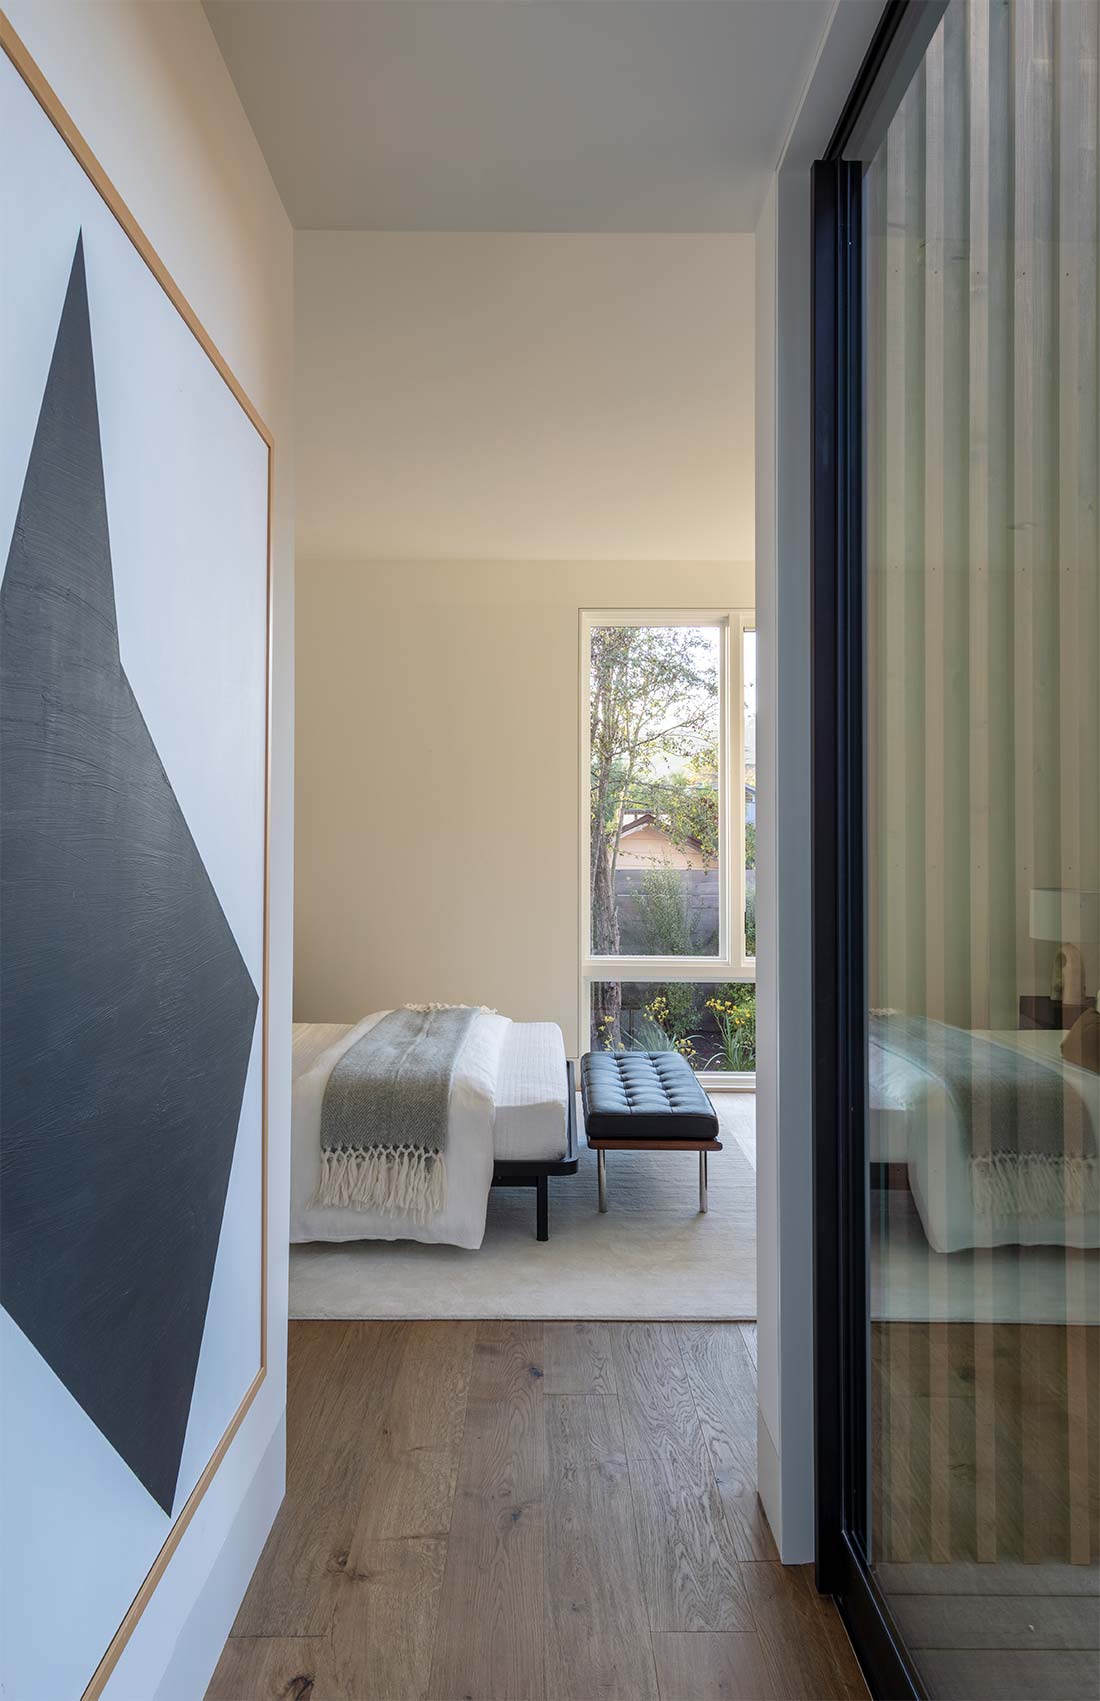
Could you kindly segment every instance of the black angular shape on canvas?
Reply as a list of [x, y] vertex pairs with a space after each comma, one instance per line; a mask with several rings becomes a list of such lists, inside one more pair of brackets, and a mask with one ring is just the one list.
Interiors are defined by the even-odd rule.
[[83, 250], [78, 241], [0, 595], [0, 1115], [0, 1299], [10, 1315], [165, 1512], [171, 1514], [197, 1369], [258, 1007], [254, 987], [121, 666]]

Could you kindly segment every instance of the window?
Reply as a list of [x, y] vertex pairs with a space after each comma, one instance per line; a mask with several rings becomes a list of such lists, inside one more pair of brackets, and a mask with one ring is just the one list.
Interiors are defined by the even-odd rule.
[[604, 982], [590, 982], [590, 1016], [591, 1048], [681, 1052], [696, 1070], [708, 1076], [754, 1074], [756, 1065], [755, 982], [634, 981]]
[[581, 1018], [591, 1049], [676, 1049], [710, 1077], [747, 1075], [755, 1069], [755, 634], [751, 615], [733, 611], [615, 612], [582, 615]]

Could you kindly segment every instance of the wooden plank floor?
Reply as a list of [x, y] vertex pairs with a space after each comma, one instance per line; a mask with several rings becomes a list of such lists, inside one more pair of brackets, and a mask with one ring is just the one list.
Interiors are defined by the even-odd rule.
[[752, 1326], [696, 1324], [317, 1322], [290, 1324], [288, 1492], [208, 1692], [207, 1701], [850, 1701], [867, 1693], [834, 1606], [816, 1594], [809, 1569], [781, 1567], [755, 1494], [755, 1340]]

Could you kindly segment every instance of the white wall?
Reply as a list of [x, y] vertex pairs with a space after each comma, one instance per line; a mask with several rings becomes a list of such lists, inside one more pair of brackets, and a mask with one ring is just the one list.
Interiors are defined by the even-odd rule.
[[296, 237], [298, 396], [298, 553], [302, 561], [397, 560], [751, 560], [753, 555], [753, 238], [749, 235], [546, 235], [300, 231]]
[[[193, 1701], [203, 1692], [282, 1493], [285, 1396], [286, 1266], [292, 882], [293, 520], [291, 413], [293, 250], [289, 225], [198, 3], [66, 3], [62, 0], [5, 0], [8, 17], [276, 437], [276, 492], [274, 549], [274, 720], [271, 839], [269, 1302], [267, 1379], [120, 1660], [105, 1692], [114, 1701]], [[64, 1605], [44, 1586], [42, 1641], [64, 1634]]]
[[[778, 1185], [779, 1081], [778, 1077], [779, 1003], [778, 944], [777, 814], [778, 610], [776, 575], [776, 338], [777, 184], [773, 181], [756, 232], [756, 402], [757, 559], [756, 570], [757, 660], [757, 1094], [757, 1302], [759, 1318], [777, 1324], [779, 1304]], [[779, 1398], [778, 1331], [766, 1323], [758, 1329], [758, 1470], [762, 1496], [774, 1532], [781, 1532], [781, 1483], [778, 1472]]]
[[588, 607], [752, 606], [752, 563], [528, 563], [344, 563], [302, 566], [298, 589], [297, 873], [295, 1014], [299, 1020], [352, 1020], [374, 1008], [423, 999], [491, 1004], [517, 1019], [557, 1020], [572, 1054], [588, 1047], [578, 1032], [579, 918], [579, 610]]

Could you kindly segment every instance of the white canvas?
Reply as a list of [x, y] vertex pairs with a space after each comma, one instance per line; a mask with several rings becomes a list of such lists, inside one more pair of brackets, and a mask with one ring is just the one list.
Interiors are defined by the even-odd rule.
[[7, 556], [77, 238], [83, 232], [121, 659], [156, 748], [260, 999], [175, 1503], [167, 1516], [7, 1315], [0, 1318], [0, 1525], [5, 1528], [1, 1691], [25, 1701], [81, 1694], [259, 1368], [261, 1311], [264, 792], [266, 736], [267, 446], [12, 65], [0, 54], [0, 567]]

